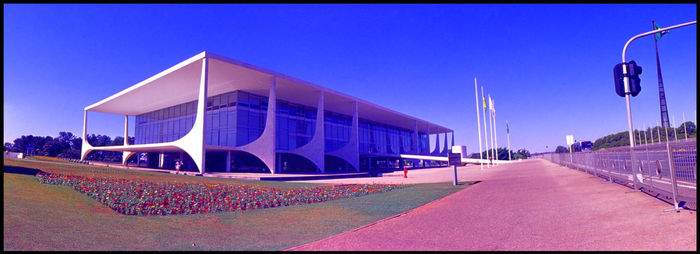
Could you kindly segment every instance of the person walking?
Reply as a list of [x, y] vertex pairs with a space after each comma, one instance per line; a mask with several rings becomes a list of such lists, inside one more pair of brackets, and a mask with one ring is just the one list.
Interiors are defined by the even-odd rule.
[[184, 164], [179, 160], [177, 160], [175, 164], [177, 165], [175, 165], [176, 169], [176, 174], [179, 174], [180, 172], [181, 165]]

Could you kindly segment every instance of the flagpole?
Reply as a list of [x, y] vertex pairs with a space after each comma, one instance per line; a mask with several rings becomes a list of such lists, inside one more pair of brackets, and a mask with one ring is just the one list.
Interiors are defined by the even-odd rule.
[[641, 130], [636, 131], [638, 132], [638, 137], [640, 146], [642, 143], [642, 137]]
[[495, 149], [496, 154], [495, 158], [498, 162], [499, 158], [499, 153], [497, 149], [498, 149], [497, 136], [497, 125], [495, 111], [495, 99], [493, 102], [493, 108], [494, 126], [494, 131], [495, 145], [496, 151]]
[[[482, 100], [484, 107], [482, 111], [483, 113], [483, 118], [485, 139], [484, 139], [486, 146], [486, 160], [489, 160], [489, 155], [490, 149], [489, 151], [488, 134], [488, 130], [486, 126], [486, 103], [483, 91], [483, 86], [481, 86]], [[487, 163], [487, 168], [490, 168], [490, 163]]]
[[[489, 103], [489, 118], [490, 136], [491, 148], [492, 150], [494, 149], [493, 136], [494, 131], [493, 130], [493, 117], [491, 107], [492, 109], [492, 100], [489, 93], [488, 97]], [[493, 164], [494, 159], [495, 155], [494, 151], [492, 151], [491, 152], [491, 164]]]
[[643, 132], [644, 140], [644, 144], [648, 144], [647, 138], [646, 135], [646, 129], [645, 127]]
[[483, 156], [481, 152], [482, 150], [481, 135], [480, 124], [481, 126], [480, 119], [478, 93], [477, 77], [474, 78], [475, 84], [475, 96], [477, 119], [478, 134], [479, 150], [480, 165], [480, 169], [483, 170]]
[[[678, 128], [673, 128], [674, 132], [674, 141], [677, 140], [677, 131], [676, 129]], [[675, 116], [676, 115], [672, 116], [672, 121], [674, 127], [675, 125]]]
[[685, 137], [686, 142], [688, 138], [687, 128], [686, 127], [686, 122], [684, 112], [683, 113], [683, 122], [685, 135], [684, 135]]
[[511, 151], [509, 135], [509, 131], [508, 120], [506, 120], [506, 128], [507, 134], [508, 150], [508, 154], [509, 158], [508, 159], [509, 161], [512, 160], [511, 157]]

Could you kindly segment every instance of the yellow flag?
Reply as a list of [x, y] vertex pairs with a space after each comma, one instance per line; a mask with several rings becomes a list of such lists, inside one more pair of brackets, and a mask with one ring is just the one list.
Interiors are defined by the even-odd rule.
[[482, 100], [484, 108], [485, 109], [487, 109], [487, 105], [485, 99], [485, 98], [482, 93]]

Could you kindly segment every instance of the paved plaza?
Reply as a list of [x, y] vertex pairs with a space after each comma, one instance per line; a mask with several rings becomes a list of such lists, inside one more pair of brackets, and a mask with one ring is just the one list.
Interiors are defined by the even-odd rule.
[[[292, 248], [288, 250], [476, 250], [497, 251], [501, 250], [548, 251], [645, 250], [649, 251], [668, 250], [697, 251], [697, 227], [695, 211], [665, 212], [671, 205], [641, 192], [630, 192], [631, 189], [618, 184], [604, 183], [602, 179], [574, 170], [559, 166], [541, 159], [531, 159], [516, 163], [481, 169], [477, 164], [459, 168], [459, 181], [481, 181], [473, 186], [400, 215], [331, 237]], [[379, 178], [362, 178], [315, 180], [310, 182], [345, 183], [360, 183], [377, 182], [392, 183], [451, 182], [452, 168], [410, 170], [407, 178], [403, 179], [403, 172], [394, 172]]]

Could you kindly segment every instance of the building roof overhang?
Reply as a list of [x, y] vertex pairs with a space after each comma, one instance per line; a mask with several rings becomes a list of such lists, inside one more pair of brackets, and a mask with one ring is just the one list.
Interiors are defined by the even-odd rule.
[[319, 92], [323, 92], [325, 99], [324, 109], [348, 115], [353, 113], [352, 103], [357, 101], [360, 118], [381, 123], [390, 123], [395, 126], [412, 130], [417, 122], [419, 131], [424, 132], [429, 125], [431, 134], [437, 133], [439, 127], [440, 133], [451, 132], [451, 129], [413, 117], [404, 114], [346, 94], [279, 73], [229, 58], [204, 51], [161, 72], [151, 77], [85, 108], [86, 111], [90, 111], [126, 115], [138, 115], [170, 106], [192, 101], [197, 99], [202, 71], [202, 62], [204, 58], [209, 58], [208, 83], [208, 97], [236, 90], [241, 90], [260, 95], [267, 96], [272, 81], [276, 76], [277, 98], [314, 107], [317, 105]]

